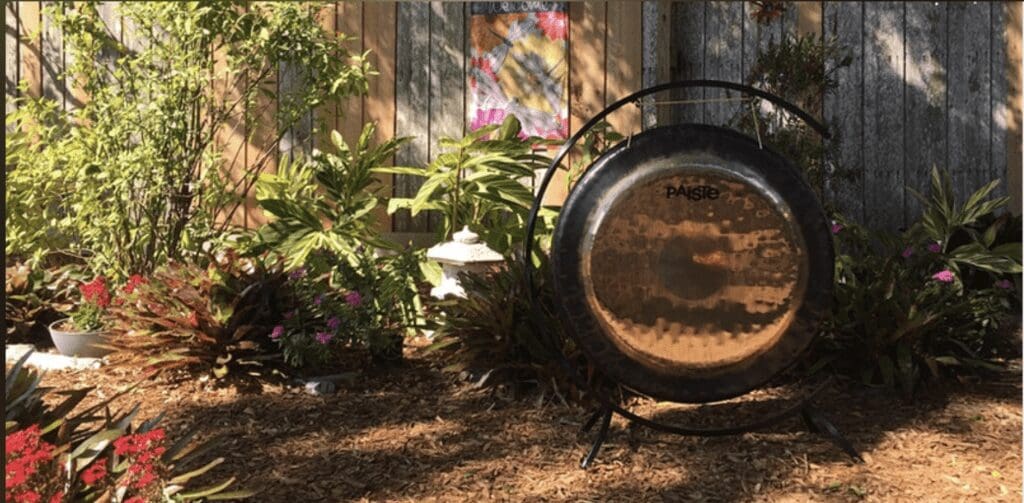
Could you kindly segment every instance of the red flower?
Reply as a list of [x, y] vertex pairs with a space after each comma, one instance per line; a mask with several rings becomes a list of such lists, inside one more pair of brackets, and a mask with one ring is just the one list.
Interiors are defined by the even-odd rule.
[[[40, 501], [42, 496], [33, 489], [26, 488], [18, 491], [19, 487], [25, 485], [33, 487], [41, 487], [39, 481], [30, 481], [53, 456], [54, 445], [41, 441], [39, 427], [34, 425], [5, 437], [5, 501], [35, 503]], [[60, 500], [61, 494], [56, 501]]]
[[124, 503], [146, 503], [146, 502], [142, 497], [138, 496], [134, 496], [124, 501]]
[[552, 40], [566, 40], [567, 36], [568, 26], [566, 13], [550, 11], [548, 12], [540, 12], [536, 14], [538, 21], [538, 25], [548, 38]]
[[81, 473], [81, 478], [86, 485], [90, 486], [102, 480], [107, 475], [106, 464], [106, 459], [101, 459], [96, 461]]
[[123, 288], [123, 291], [128, 294], [132, 294], [138, 286], [147, 282], [142, 276], [137, 274], [132, 274], [128, 279], [126, 283]]
[[104, 276], [97, 276], [93, 281], [81, 285], [80, 288], [83, 298], [86, 302], [93, 303], [102, 308], [108, 307], [111, 300], [111, 296], [107, 286]]
[[61, 491], [59, 491], [56, 493], [50, 498], [49, 503], [60, 503], [63, 501], [64, 493]]

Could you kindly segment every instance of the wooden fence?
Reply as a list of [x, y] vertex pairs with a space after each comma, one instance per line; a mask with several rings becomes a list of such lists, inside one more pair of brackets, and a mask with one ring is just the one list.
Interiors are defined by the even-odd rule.
[[[960, 196], [995, 177], [1007, 180], [1016, 211], [1020, 212], [1021, 120], [1021, 7], [1020, 3], [925, 2], [808, 2], [790, 5], [781, 18], [764, 27], [751, 18], [754, 7], [748, 2], [683, 2], [651, 1], [570, 2], [568, 51], [569, 121], [572, 132], [605, 105], [645, 85], [681, 78], [711, 78], [742, 82], [759, 50], [788, 33], [819, 33], [836, 37], [851, 50], [854, 63], [839, 74], [840, 87], [821, 112], [840, 134], [842, 163], [863, 171], [857, 181], [833, 185], [830, 192], [845, 213], [869, 224], [893, 228], [902, 226], [920, 210], [903, 186], [923, 188], [932, 164], [951, 169]], [[325, 29], [352, 34], [351, 50], [368, 51], [380, 75], [371, 80], [369, 96], [314, 113], [350, 139], [366, 121], [376, 121], [379, 138], [413, 135], [416, 139], [398, 155], [398, 164], [422, 164], [435, 155], [439, 137], [462, 135], [468, 123], [469, 3], [429, 2], [312, 2]], [[70, 108], [85, 97], [64, 85], [61, 74], [68, 61], [59, 34], [41, 14], [42, 1], [6, 2], [5, 67], [7, 97], [17, 94], [11, 83], [24, 80], [31, 95], [54, 97]], [[318, 147], [325, 136], [312, 134], [312, 119], [272, 146], [273, 134], [233, 127], [218, 140], [230, 162], [242, 168], [262, 154]], [[627, 107], [609, 119], [617, 130], [628, 133], [668, 121], [693, 120], [720, 123], [730, 117], [736, 104], [710, 103], [681, 110]], [[438, 225], [429, 218], [381, 217], [382, 224], [399, 233], [427, 233]], [[129, 44], [131, 30], [116, 17], [113, 2], [102, 2], [100, 9], [111, 30]], [[412, 195], [418, 186], [414, 178], [387, 179], [396, 195]], [[263, 220], [251, 204], [237, 222], [251, 226]], [[282, 67], [276, 85], [286, 89], [296, 73]], [[564, 186], [556, 184], [552, 199], [564, 198]], [[713, 91], [696, 91], [698, 96], [709, 97]]]

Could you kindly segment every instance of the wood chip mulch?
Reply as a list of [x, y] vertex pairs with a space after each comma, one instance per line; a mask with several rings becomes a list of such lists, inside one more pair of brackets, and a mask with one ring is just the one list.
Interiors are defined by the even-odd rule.
[[[439, 369], [446, 363], [433, 356], [422, 356], [416, 347], [408, 349], [404, 365], [388, 369], [364, 368], [353, 382], [341, 384], [336, 394], [312, 397], [297, 386], [264, 383], [255, 389], [218, 385], [211, 380], [159, 378], [133, 391], [121, 403], [141, 403], [141, 419], [166, 411], [165, 425], [174, 433], [196, 425], [202, 439], [219, 445], [208, 457], [223, 456], [227, 460], [209, 475], [209, 481], [235, 475], [243, 487], [259, 491], [259, 502], [371, 501], [1021, 501], [1021, 377], [1018, 371], [976, 383], [954, 383], [924, 392], [911, 403], [891, 391], [839, 386], [824, 393], [817, 405], [862, 452], [867, 463], [857, 465], [821, 436], [809, 433], [798, 419], [787, 420], [765, 432], [714, 438], [677, 437], [629, 427], [618, 417], [594, 466], [586, 472], [577, 466], [592, 437], [576, 435], [589, 410], [528, 399], [511, 401], [478, 389]], [[126, 368], [47, 373], [43, 384], [61, 389], [96, 385], [96, 397], [109, 396], [139, 375]], [[637, 411], [658, 415], [665, 404], [641, 403]]]

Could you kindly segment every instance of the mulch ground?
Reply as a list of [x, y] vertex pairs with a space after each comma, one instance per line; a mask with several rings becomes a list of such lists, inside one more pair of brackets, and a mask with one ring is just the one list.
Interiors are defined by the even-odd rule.
[[[594, 466], [586, 472], [577, 463], [589, 447], [590, 437], [576, 435], [590, 411], [545, 400], [514, 400], [474, 387], [439, 369], [445, 363], [411, 348], [402, 367], [364, 370], [332, 395], [313, 396], [294, 386], [271, 384], [243, 388], [190, 378], [147, 382], [121, 403], [140, 402], [142, 419], [166, 411], [165, 425], [174, 433], [196, 425], [203, 440], [217, 443], [215, 454], [226, 458], [208, 480], [237, 476], [241, 486], [260, 492], [252, 501], [287, 502], [368, 500], [429, 501], [498, 500], [533, 501], [1021, 501], [1021, 378], [1019, 370], [978, 383], [949, 383], [940, 389], [928, 389], [910, 403], [890, 391], [835, 385], [816, 403], [863, 453], [866, 463], [856, 464], [823, 437], [808, 432], [798, 418], [787, 420], [764, 432], [717, 438], [678, 437], [630, 427], [616, 417], [609, 437]], [[138, 376], [129, 370], [108, 367], [100, 370], [48, 373], [43, 384], [61, 389], [97, 385], [96, 396], [109, 396]], [[654, 403], [639, 403], [636, 410], [654, 416], [693, 413]], [[734, 409], [706, 407], [700, 410], [701, 418], [722, 418], [736, 414]]]

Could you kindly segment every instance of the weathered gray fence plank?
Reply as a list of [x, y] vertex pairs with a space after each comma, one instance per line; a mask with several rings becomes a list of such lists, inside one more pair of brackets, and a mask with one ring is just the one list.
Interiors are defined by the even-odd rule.
[[[1002, 183], [997, 188], [994, 194], [1004, 196], [1010, 193], [1007, 186], [1008, 179], [1007, 166], [1007, 130], [1010, 119], [1009, 100], [1010, 79], [1007, 71], [1005, 29], [1007, 21], [1007, 10], [1012, 7], [1009, 3], [994, 2], [990, 4], [991, 14], [990, 46], [992, 50], [991, 59], [991, 98], [990, 119], [992, 124], [990, 132], [990, 139], [991, 158], [989, 179], [1002, 179]], [[1021, 187], [1015, 187], [1018, 196]], [[1015, 67], [1022, 63], [1017, 61]]]
[[824, 103], [824, 117], [837, 136], [831, 141], [839, 143], [839, 150], [835, 160], [840, 167], [857, 171], [857, 176], [852, 180], [837, 179], [829, 182], [829, 193], [836, 210], [849, 218], [859, 221], [864, 220], [864, 203], [863, 199], [864, 177], [860, 171], [864, 163], [863, 144], [864, 123], [863, 114], [863, 4], [852, 2], [826, 2], [823, 7], [823, 34], [827, 37], [835, 37], [842, 44], [848, 46], [852, 62], [850, 66], [838, 70], [835, 77], [838, 85], [834, 92], [826, 96]]
[[979, 31], [982, 26], [991, 30], [989, 5], [970, 2], [950, 2], [949, 7], [949, 71], [948, 101], [949, 111], [947, 124], [949, 137], [947, 164], [952, 176], [954, 189], [958, 202], [962, 200], [990, 177], [991, 153], [991, 55], [990, 40], [986, 33]]
[[[429, 132], [428, 159], [434, 158], [441, 151], [438, 142], [442, 137], [458, 137], [462, 136], [465, 114], [466, 60], [463, 50], [465, 45], [466, 33], [465, 3], [431, 2], [430, 65]], [[443, 217], [438, 213], [432, 213], [429, 217], [429, 229], [433, 231], [443, 226]]]
[[[672, 55], [671, 62], [671, 73], [673, 80], [696, 79], [704, 78], [705, 26], [705, 2], [674, 2], [671, 7], [672, 31], [669, 44]], [[697, 122], [704, 122], [704, 107], [699, 104], [672, 105], [670, 117], [672, 123]], [[687, 89], [674, 91], [670, 95], [673, 100], [692, 100], [704, 98], [706, 89]]]
[[863, 164], [864, 186], [864, 206], [869, 209], [863, 222], [874, 228], [895, 229], [903, 225], [905, 184], [903, 155], [904, 143], [903, 92], [904, 44], [903, 27], [904, 13], [903, 4], [899, 2], [867, 2], [865, 6], [864, 25], [874, 28], [865, 35], [864, 46], [863, 92], [864, 96], [864, 155]]
[[[742, 82], [744, 78], [742, 66], [743, 58], [743, 22], [744, 6], [742, 2], [714, 1], [707, 3], [705, 20], [706, 24], [705, 31], [704, 78], [735, 82]], [[704, 119], [707, 123], [721, 125], [729, 123], [743, 107], [740, 102], [712, 102], [704, 104]], [[743, 97], [739, 94], [720, 90], [710, 89], [704, 95], [709, 98]]]
[[775, 21], [768, 23], [761, 23], [752, 15], [757, 8], [753, 3], [743, 2], [744, 9], [743, 16], [743, 45], [742, 68], [741, 73], [746, 80], [755, 64], [758, 55], [771, 44], [780, 42], [782, 23]]
[[18, 20], [17, 2], [6, 2], [4, 10], [5, 29], [4, 46], [5, 70], [4, 88], [5, 100], [5, 114], [9, 114], [16, 110], [14, 99], [18, 96], [17, 87], [20, 77], [19, 45], [17, 41], [18, 29]]
[[63, 108], [65, 104], [65, 84], [63, 75], [64, 69], [64, 57], [62, 33], [54, 23], [50, 9], [59, 8], [58, 2], [43, 2], [41, 45], [42, 59], [42, 88], [44, 97], [59, 102]]
[[[906, 4], [906, 58], [904, 75], [906, 99], [904, 111], [906, 119], [904, 156], [905, 162], [905, 184], [927, 196], [932, 166], [944, 167], [946, 150], [946, 131], [945, 127], [948, 59], [946, 30], [947, 16], [947, 5], [943, 3], [921, 2]], [[905, 198], [905, 220], [910, 222], [918, 218], [922, 209], [916, 198], [909, 194]]]
[[[414, 136], [413, 140], [407, 143], [396, 155], [396, 164], [401, 165], [421, 166], [428, 162], [430, 131], [430, 24], [430, 5], [426, 3], [400, 3], [398, 7], [397, 21], [396, 62], [396, 136]], [[425, 232], [429, 230], [426, 213], [413, 218], [405, 211], [394, 214], [395, 232]], [[401, 197], [413, 197], [423, 181], [412, 176], [395, 176], [395, 195]]]

